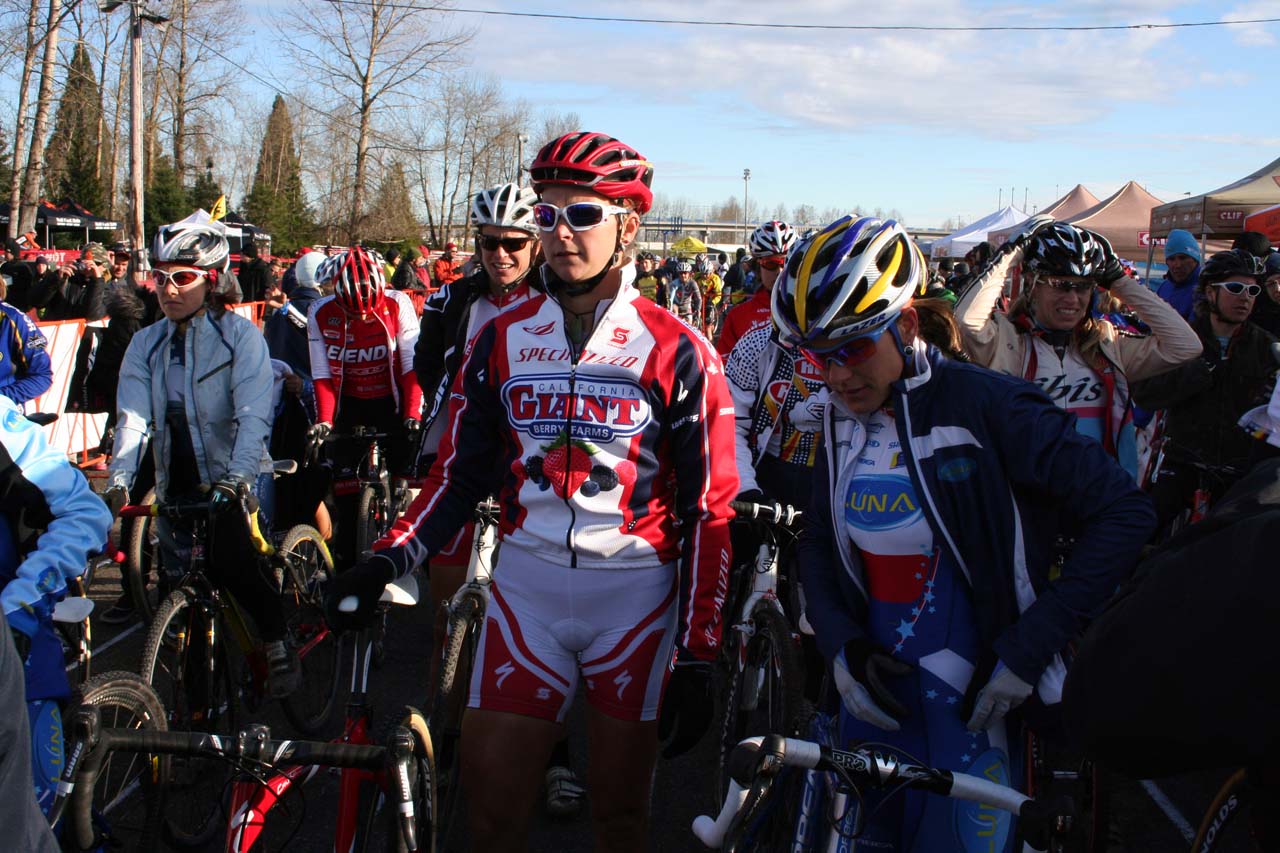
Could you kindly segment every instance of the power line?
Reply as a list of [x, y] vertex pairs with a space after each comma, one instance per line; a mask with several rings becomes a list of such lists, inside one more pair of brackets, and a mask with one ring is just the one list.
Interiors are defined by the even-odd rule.
[[326, 0], [335, 4], [375, 6], [423, 11], [449, 12], [486, 16], [557, 20], [591, 23], [610, 23], [781, 30], [897, 32], [1073, 32], [1176, 29], [1267, 24], [1280, 22], [1280, 18], [1260, 18], [1230, 21], [1203, 21], [1164, 23], [1069, 25], [919, 25], [823, 24], [767, 23], [742, 21], [609, 16], [467, 8], [450, 8], [446, 6], [422, 6], [409, 3], [383, 2], [379, 0]]

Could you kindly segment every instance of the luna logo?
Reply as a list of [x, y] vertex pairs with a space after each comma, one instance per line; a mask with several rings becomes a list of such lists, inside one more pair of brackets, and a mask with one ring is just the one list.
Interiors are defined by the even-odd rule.
[[910, 525], [922, 515], [919, 504], [909, 479], [901, 477], [881, 476], [857, 477], [851, 486], [845, 507], [846, 522], [857, 528], [867, 530], [888, 530]]
[[568, 423], [573, 438], [602, 442], [637, 434], [650, 422], [652, 415], [649, 403], [640, 386], [631, 381], [578, 377], [571, 394], [567, 377], [559, 375], [513, 377], [503, 384], [502, 392], [511, 426], [536, 438], [548, 439], [559, 436]]
[[976, 471], [977, 465], [976, 461], [969, 457], [960, 457], [946, 462], [938, 468], [938, 479], [948, 482], [960, 482], [966, 480]]

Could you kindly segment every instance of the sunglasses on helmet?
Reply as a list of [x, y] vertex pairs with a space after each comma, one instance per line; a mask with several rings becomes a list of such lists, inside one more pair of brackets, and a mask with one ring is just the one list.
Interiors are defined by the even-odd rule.
[[832, 364], [847, 367], [852, 367], [868, 360], [875, 352], [878, 340], [888, 328], [889, 323], [872, 332], [852, 339], [833, 349], [820, 351], [801, 346], [798, 351], [808, 362], [820, 370], [827, 370]]
[[1234, 295], [1238, 295], [1245, 293], [1252, 297], [1256, 297], [1261, 291], [1261, 286], [1255, 283], [1247, 283], [1231, 281], [1212, 284], [1213, 286], [1222, 288]]
[[159, 269], [152, 269], [152, 278], [157, 290], [164, 288], [170, 282], [179, 290], [186, 290], [208, 279], [207, 271], [196, 269], [178, 269], [171, 272]]
[[501, 238], [487, 235], [480, 235], [478, 239], [481, 249], [491, 252], [496, 251], [500, 247], [509, 254], [513, 254], [525, 248], [530, 242], [532, 238], [528, 236], [506, 237]]
[[533, 209], [535, 222], [540, 229], [548, 232], [554, 230], [561, 219], [574, 231], [586, 231], [600, 226], [609, 215], [622, 215], [630, 212], [627, 208], [593, 201], [572, 203], [562, 208], [544, 202], [536, 203]]
[[772, 271], [779, 270], [785, 265], [786, 255], [779, 254], [761, 257], [754, 259], [755, 263], [764, 269]]

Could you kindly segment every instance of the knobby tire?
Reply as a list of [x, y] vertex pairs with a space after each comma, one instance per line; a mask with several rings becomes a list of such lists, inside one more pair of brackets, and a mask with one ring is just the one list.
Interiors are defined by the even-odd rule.
[[335, 573], [332, 558], [320, 533], [308, 525], [297, 525], [287, 532], [278, 550], [278, 558], [286, 561], [282, 591], [287, 643], [298, 653], [303, 677], [301, 687], [281, 703], [288, 721], [301, 732], [309, 736], [319, 735], [331, 718], [337, 699], [341, 661], [341, 643], [338, 635], [329, 631], [324, 616], [324, 599], [328, 583]]

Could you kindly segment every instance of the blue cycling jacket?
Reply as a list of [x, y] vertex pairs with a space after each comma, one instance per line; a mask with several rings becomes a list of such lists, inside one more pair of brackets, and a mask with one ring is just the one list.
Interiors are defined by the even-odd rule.
[[20, 404], [38, 397], [50, 388], [52, 383], [52, 364], [46, 349], [47, 341], [30, 317], [8, 303], [0, 302], [0, 395]]
[[[978, 662], [977, 673], [989, 672], [997, 657], [1026, 682], [1039, 685], [1042, 701], [1058, 702], [1065, 669], [1057, 656], [1132, 569], [1156, 522], [1151, 502], [1099, 443], [1075, 432], [1074, 416], [1057, 407], [1030, 382], [949, 360], [917, 341], [917, 376], [894, 383], [891, 400], [909, 473], [937, 543], [953, 558], [971, 588], [979, 636], [988, 659]], [[867, 585], [858, 552], [845, 531], [843, 499], [867, 434], [858, 420], [833, 393], [824, 420], [825, 451], [816, 464], [812, 510], [800, 545], [799, 572], [819, 648], [831, 660], [849, 640], [864, 636], [868, 609]], [[1075, 533], [1075, 542], [1058, 578], [1049, 580], [1051, 545], [1063, 529]]]

